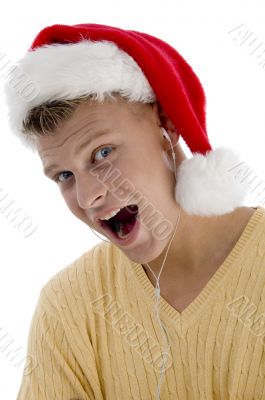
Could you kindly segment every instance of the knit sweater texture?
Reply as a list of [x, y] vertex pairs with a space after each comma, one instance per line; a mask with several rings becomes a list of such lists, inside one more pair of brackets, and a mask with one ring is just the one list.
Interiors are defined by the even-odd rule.
[[[154, 311], [155, 298], [153, 286], [141, 265], [132, 261], [113, 243], [102, 242], [85, 253], [50, 279], [42, 288], [31, 323], [28, 344], [28, 355], [17, 400], [97, 400], [156, 399], [156, 391], [165, 348], [165, 340]], [[167, 332], [170, 348], [161, 388], [161, 400], [265, 400], [265, 208], [258, 206], [245, 227], [237, 243], [197, 297], [181, 313], [160, 297], [160, 318]]]

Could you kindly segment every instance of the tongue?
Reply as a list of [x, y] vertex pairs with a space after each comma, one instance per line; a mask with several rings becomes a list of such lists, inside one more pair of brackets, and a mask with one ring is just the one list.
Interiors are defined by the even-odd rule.
[[116, 233], [118, 237], [123, 238], [127, 237], [130, 233], [135, 223], [135, 217], [134, 219], [129, 222], [130, 221], [124, 222], [116, 222]]
[[137, 213], [137, 206], [130, 206], [123, 208], [112, 220], [112, 221], [115, 225], [115, 229], [116, 233], [119, 238], [125, 238], [129, 235], [133, 228], [135, 223], [136, 222], [135, 217]]

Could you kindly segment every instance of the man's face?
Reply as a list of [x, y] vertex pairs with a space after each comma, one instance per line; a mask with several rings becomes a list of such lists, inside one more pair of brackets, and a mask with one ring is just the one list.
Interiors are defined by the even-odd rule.
[[[50, 179], [57, 179], [57, 184], [68, 207], [76, 217], [107, 238], [123, 251], [129, 258], [136, 262], [144, 263], [160, 255], [169, 241], [176, 218], [178, 208], [174, 198], [174, 191], [175, 183], [173, 174], [164, 161], [163, 152], [167, 148], [167, 144], [162, 134], [156, 105], [139, 104], [131, 104], [120, 98], [117, 102], [105, 102], [101, 104], [94, 102], [87, 102], [79, 105], [70, 119], [60, 125], [52, 136], [37, 137], [37, 149], [45, 169], [53, 164], [58, 166], [46, 174]], [[136, 205], [137, 207], [125, 209], [107, 222], [98, 221], [112, 211], [131, 205]], [[133, 212], [138, 210], [136, 219]], [[128, 233], [128, 239], [123, 238]]]

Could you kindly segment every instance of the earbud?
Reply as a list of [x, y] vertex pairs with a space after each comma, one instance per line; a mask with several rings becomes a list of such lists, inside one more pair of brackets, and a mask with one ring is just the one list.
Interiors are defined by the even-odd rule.
[[172, 143], [171, 140], [171, 139], [166, 130], [164, 129], [166, 128], [161, 127], [161, 129], [163, 133], [163, 135], [166, 139], [168, 141], [171, 143]]
[[170, 143], [171, 149], [171, 154], [172, 156], [174, 169], [175, 181], [177, 181], [176, 163], [176, 158], [173, 148], [172, 142], [170, 137], [165, 129], [166, 128], [161, 127], [161, 131], [163, 132], [163, 135], [168, 142]]

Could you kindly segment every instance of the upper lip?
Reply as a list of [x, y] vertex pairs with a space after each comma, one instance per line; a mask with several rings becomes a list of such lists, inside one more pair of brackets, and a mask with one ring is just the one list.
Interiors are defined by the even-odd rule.
[[94, 218], [93, 218], [95, 222], [100, 224], [101, 226], [101, 222], [100, 220], [110, 213], [110, 212], [127, 207], [128, 206], [132, 204], [128, 204], [126, 205], [113, 207], [111, 208], [107, 208], [102, 211], [94, 216]]
[[106, 209], [94, 216], [94, 221], [98, 223], [99, 223], [101, 222], [99, 221], [111, 212], [126, 207], [126, 205], [124, 206], [115, 206], [117, 207], [108, 208]]

